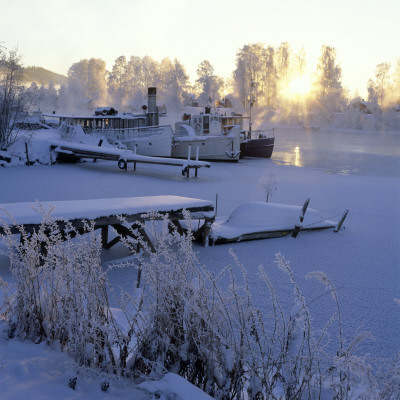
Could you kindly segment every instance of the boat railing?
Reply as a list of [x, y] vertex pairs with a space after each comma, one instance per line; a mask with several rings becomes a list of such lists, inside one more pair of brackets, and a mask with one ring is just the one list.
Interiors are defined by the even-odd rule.
[[264, 130], [261, 129], [259, 130], [245, 131], [244, 133], [245, 139], [254, 139], [269, 138], [273, 138], [275, 137], [274, 128], [270, 129]]
[[144, 138], [150, 135], [160, 135], [166, 131], [166, 129], [170, 129], [172, 134], [172, 128], [168, 125], [158, 125], [156, 126], [143, 126], [131, 128], [111, 128], [111, 127], [104, 129], [86, 129], [85, 132], [88, 133], [101, 133], [113, 139], [120, 140], [129, 141], [129, 139]]

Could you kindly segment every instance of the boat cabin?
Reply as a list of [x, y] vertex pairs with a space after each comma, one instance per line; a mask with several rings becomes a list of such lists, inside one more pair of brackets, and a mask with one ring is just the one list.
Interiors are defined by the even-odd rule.
[[81, 125], [83, 129], [86, 133], [96, 130], [109, 130], [130, 129], [148, 126], [148, 119], [146, 114], [133, 114], [109, 115], [100, 113], [100, 115], [84, 116], [50, 114], [46, 115], [46, 118], [58, 119], [57, 125], [61, 126], [64, 123], [68, 125]]
[[184, 114], [182, 118], [183, 120], [175, 124], [175, 129], [178, 135], [180, 131], [184, 134], [181, 127], [183, 124], [188, 125], [193, 129], [196, 135], [216, 135], [227, 134], [232, 126], [239, 125], [241, 130], [243, 125], [243, 118], [241, 115], [235, 114], [228, 116], [217, 113], [211, 113], [209, 107], [206, 107], [206, 112], [194, 115]]

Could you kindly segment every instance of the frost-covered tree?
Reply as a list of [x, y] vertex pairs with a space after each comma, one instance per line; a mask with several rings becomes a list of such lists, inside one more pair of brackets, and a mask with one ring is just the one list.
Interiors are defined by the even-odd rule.
[[109, 74], [107, 83], [108, 93], [111, 97], [115, 105], [116, 102], [116, 106], [119, 107], [123, 104], [126, 98], [128, 89], [127, 80], [128, 77], [127, 72], [127, 61], [125, 56], [119, 56], [115, 61], [112, 70]]
[[32, 82], [30, 86], [26, 89], [25, 93], [30, 99], [32, 106], [39, 108], [40, 108], [40, 98], [41, 96], [40, 89], [36, 82]]
[[172, 72], [174, 68], [174, 65], [172, 61], [167, 57], [163, 59], [162, 59], [159, 66], [159, 72], [158, 77], [159, 79], [157, 83], [157, 88], [160, 93], [164, 92], [168, 86], [172, 78]]
[[376, 67], [375, 76], [375, 83], [376, 87], [378, 104], [381, 106], [383, 105], [386, 95], [389, 89], [390, 81], [390, 70], [391, 64], [384, 62], [386, 63], [381, 63]]
[[19, 136], [16, 124], [24, 110], [25, 106], [26, 96], [24, 99], [24, 90], [22, 84], [23, 70], [21, 58], [17, 50], [12, 50], [8, 52], [4, 51], [0, 48], [0, 149], [6, 149], [18, 140]]
[[142, 86], [142, 59], [138, 56], [131, 56], [127, 64], [126, 74], [128, 74], [126, 78], [128, 89], [127, 88], [128, 96], [127, 94], [128, 102], [135, 108], [139, 108], [143, 103], [145, 99], [146, 94]]
[[304, 47], [303, 47], [295, 54], [294, 59], [294, 68], [295, 72], [299, 75], [301, 75], [304, 73], [306, 64], [306, 56]]
[[276, 96], [276, 81], [277, 77], [274, 56], [274, 49], [270, 46], [266, 49], [264, 45], [258, 43], [256, 44], [246, 45], [238, 51], [236, 58], [236, 68], [233, 73], [234, 82], [236, 90], [239, 96], [240, 101], [245, 109], [249, 106], [250, 96], [250, 91], [252, 84], [255, 89], [252, 94], [251, 102], [266, 102], [267, 106], [272, 106]]
[[286, 88], [288, 83], [290, 70], [290, 62], [291, 52], [289, 44], [287, 42], [283, 42], [276, 51], [275, 60], [277, 71], [277, 75], [279, 79], [281, 87]]
[[393, 92], [393, 100], [395, 104], [400, 105], [400, 58], [399, 58], [396, 65], [392, 80], [393, 80], [393, 88], [392, 86]]
[[237, 68], [234, 73], [235, 82], [238, 88], [241, 88], [241, 100], [246, 109], [249, 105], [262, 104], [272, 107], [276, 99], [277, 89], [277, 73], [275, 63], [275, 50], [271, 45], [266, 48], [262, 45], [251, 45], [243, 50], [237, 60]]
[[337, 111], [342, 100], [343, 92], [341, 80], [342, 71], [340, 65], [337, 64], [336, 57], [336, 48], [323, 45], [322, 48], [322, 53], [319, 59], [319, 62], [317, 66], [317, 99], [324, 109], [328, 111]]
[[166, 98], [173, 108], [178, 109], [183, 104], [188, 90], [190, 86], [189, 83], [189, 77], [186, 72], [185, 68], [176, 58], [173, 63], [173, 68], [170, 74], [170, 79], [167, 85], [164, 93]]
[[88, 60], [86, 59], [72, 65], [68, 71], [68, 91], [74, 96], [76, 101], [80, 103], [82, 102], [93, 108], [100, 105], [105, 99], [107, 94], [106, 77], [106, 64], [104, 60], [91, 58], [93, 59]]
[[221, 97], [221, 92], [223, 88], [223, 79], [219, 77], [214, 74], [214, 68], [208, 60], [205, 60], [200, 63], [196, 72], [197, 72], [198, 79], [196, 81], [196, 85], [199, 91], [199, 99], [201, 104], [206, 104], [216, 100]]
[[369, 102], [374, 104], [378, 104], [378, 97], [377, 88], [375, 82], [371, 79], [369, 79], [368, 82], [367, 86], [368, 100]]
[[265, 51], [263, 57], [263, 70], [261, 86], [261, 93], [258, 94], [264, 97], [267, 107], [273, 107], [277, 94], [277, 80], [278, 76], [275, 64], [275, 51], [273, 47], [269, 46]]
[[56, 88], [53, 82], [51, 81], [50, 81], [45, 95], [44, 104], [40, 106], [44, 109], [46, 109], [45, 108], [54, 110], [57, 108], [58, 104], [58, 93]]

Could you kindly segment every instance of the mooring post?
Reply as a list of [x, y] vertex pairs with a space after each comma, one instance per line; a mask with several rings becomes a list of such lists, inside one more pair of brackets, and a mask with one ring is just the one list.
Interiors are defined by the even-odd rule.
[[210, 220], [208, 219], [206, 219], [204, 224], [203, 231], [203, 245], [204, 247], [208, 247], [209, 245], [209, 236], [211, 229], [211, 224], [212, 224]]
[[101, 238], [102, 246], [105, 247], [107, 246], [108, 242], [108, 225], [106, 225], [101, 227]]
[[350, 210], [346, 210], [338, 224], [334, 231], [336, 233], [340, 230], [346, 218], [349, 211]]
[[25, 141], [25, 148], [27, 163], [28, 166], [30, 166], [29, 154], [28, 149], [28, 145]]

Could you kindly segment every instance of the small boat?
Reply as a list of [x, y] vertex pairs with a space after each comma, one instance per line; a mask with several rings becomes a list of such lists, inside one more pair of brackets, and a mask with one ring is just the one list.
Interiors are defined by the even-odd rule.
[[269, 158], [272, 156], [275, 140], [274, 129], [268, 130], [252, 130], [252, 109], [254, 100], [253, 95], [253, 88], [256, 86], [252, 79], [250, 86], [250, 93], [249, 116], [248, 131], [242, 131], [241, 142], [241, 149], [240, 158], [247, 157]]
[[275, 140], [274, 129], [269, 130], [245, 131], [242, 131], [242, 137], [240, 147], [240, 158], [247, 157], [267, 158], [271, 158], [273, 151]]
[[56, 114], [44, 114], [45, 119], [58, 119], [58, 126], [66, 125], [70, 126], [81, 125], [84, 132], [88, 134], [93, 133], [99, 133], [105, 136], [110, 144], [122, 146], [130, 150], [134, 150], [137, 154], [146, 156], [167, 157], [171, 157], [171, 149], [173, 134], [171, 127], [159, 125], [158, 110], [156, 104], [156, 88], [148, 88], [148, 106], [143, 106], [143, 113], [124, 113], [120, 114], [112, 107], [98, 107], [93, 115], [80, 116]]
[[245, 241], [259, 239], [276, 238], [290, 235], [295, 238], [300, 231], [317, 231], [321, 230], [332, 229], [336, 232], [340, 230], [349, 210], [346, 210], [338, 222], [333, 220], [324, 218], [319, 211], [308, 208], [309, 198], [303, 206], [299, 206], [259, 202], [250, 202], [244, 203], [235, 208], [229, 216], [217, 218], [211, 227], [211, 239], [214, 244]]
[[184, 114], [181, 121], [175, 123], [175, 131], [172, 146], [172, 157], [177, 158], [186, 158], [192, 154], [196, 154], [196, 158], [201, 160], [216, 161], [238, 161], [240, 154], [241, 131], [242, 117], [233, 115], [228, 117], [216, 112], [211, 113], [211, 107], [205, 107], [205, 111], [194, 115]]
[[179, 158], [187, 158], [189, 153], [198, 150], [199, 159], [214, 161], [237, 161], [244, 157], [248, 157], [271, 158], [275, 142], [274, 129], [251, 131], [251, 112], [250, 114], [249, 131], [243, 130], [243, 122], [246, 117], [234, 112], [230, 115], [223, 114], [216, 112], [211, 112], [211, 107], [206, 106], [204, 112], [194, 115], [184, 114], [181, 121], [175, 123], [175, 131], [172, 146], [172, 157]]

